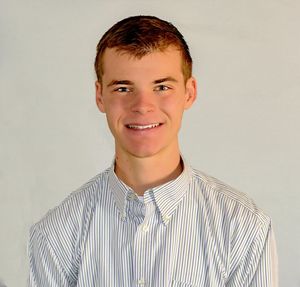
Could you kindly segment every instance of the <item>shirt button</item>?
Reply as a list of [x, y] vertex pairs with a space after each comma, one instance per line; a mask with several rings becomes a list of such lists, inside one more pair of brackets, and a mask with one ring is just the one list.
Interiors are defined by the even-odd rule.
[[149, 226], [145, 224], [144, 224], [142, 228], [143, 232], [147, 232], [149, 230]]
[[170, 220], [170, 216], [166, 215], [164, 217], [163, 215], [163, 219], [166, 223]]
[[145, 284], [145, 283], [144, 279], [139, 279], [138, 282], [137, 282], [139, 286], [144, 286]]
[[121, 220], [124, 221], [126, 217], [126, 213], [122, 213], [121, 216]]
[[136, 195], [134, 193], [130, 193], [128, 196], [128, 199], [131, 200], [135, 200], [136, 199]]

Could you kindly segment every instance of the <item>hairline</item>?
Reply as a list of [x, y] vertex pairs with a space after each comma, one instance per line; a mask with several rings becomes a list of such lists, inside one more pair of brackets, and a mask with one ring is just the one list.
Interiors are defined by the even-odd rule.
[[[184, 66], [187, 66], [187, 63], [185, 63], [185, 59], [183, 50], [180, 46], [173, 43], [171, 43], [167, 45], [162, 45], [157, 48], [152, 49], [147, 52], [141, 53], [135, 53], [130, 51], [130, 46], [116, 46], [110, 47], [108, 46], [102, 51], [100, 59], [97, 60], [100, 61], [100, 65], [97, 66], [100, 67], [100, 71], [96, 71], [97, 81], [101, 82], [102, 84], [102, 80], [104, 73], [104, 65], [103, 61], [105, 54], [108, 49], [113, 50], [114, 50], [120, 55], [122, 54], [131, 56], [130, 57], [130, 58], [137, 59], [139, 60], [146, 56], [156, 52], [162, 52], [162, 53], [171, 48], [172, 49], [176, 50], [180, 53], [181, 65], [181, 70], [184, 80], [185, 84], [192, 75], [191, 72], [187, 75], [186, 75]], [[98, 75], [98, 73], [97, 72], [100, 72], [101, 77], [99, 80]]]

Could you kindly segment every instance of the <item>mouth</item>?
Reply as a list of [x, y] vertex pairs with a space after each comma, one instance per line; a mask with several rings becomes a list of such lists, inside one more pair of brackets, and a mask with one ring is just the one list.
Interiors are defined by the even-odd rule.
[[143, 130], [152, 129], [157, 127], [163, 124], [159, 123], [151, 123], [153, 124], [148, 124], [144, 125], [140, 124], [127, 124], [126, 127], [133, 130]]

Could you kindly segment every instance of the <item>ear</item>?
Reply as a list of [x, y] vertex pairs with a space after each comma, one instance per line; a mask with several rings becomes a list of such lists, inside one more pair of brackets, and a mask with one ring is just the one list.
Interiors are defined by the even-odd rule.
[[184, 107], [186, 109], [190, 108], [196, 99], [197, 95], [197, 85], [196, 80], [193, 76], [186, 81], [185, 104]]
[[99, 110], [103, 113], [105, 113], [105, 108], [103, 100], [102, 87], [101, 83], [98, 81], [95, 82], [96, 99], [96, 103], [98, 107]]

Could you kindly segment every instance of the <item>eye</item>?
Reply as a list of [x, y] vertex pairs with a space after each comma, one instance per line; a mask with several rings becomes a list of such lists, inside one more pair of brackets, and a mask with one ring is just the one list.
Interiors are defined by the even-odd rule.
[[165, 85], [159, 85], [155, 87], [154, 91], [166, 91], [171, 89], [171, 88]]
[[116, 92], [123, 93], [127, 93], [131, 91], [130, 88], [126, 87], [119, 87], [113, 90]]

